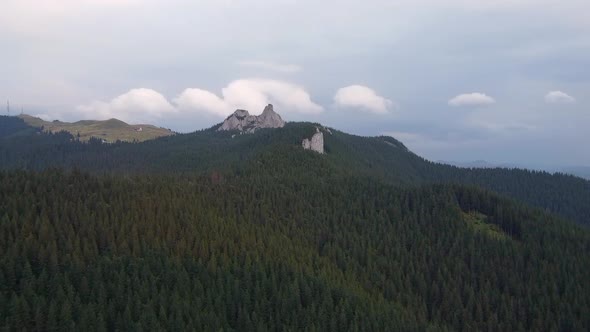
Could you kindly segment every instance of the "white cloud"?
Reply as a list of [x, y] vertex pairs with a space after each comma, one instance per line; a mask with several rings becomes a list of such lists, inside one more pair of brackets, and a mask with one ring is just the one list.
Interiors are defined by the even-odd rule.
[[163, 95], [151, 89], [142, 88], [133, 89], [115, 98], [108, 102], [100, 101], [95, 101], [90, 104], [78, 106], [77, 110], [82, 114], [84, 118], [102, 120], [112, 118], [116, 118], [128, 122], [149, 122], [158, 119], [167, 114], [175, 113], [176, 109], [169, 103]]
[[474, 92], [476, 93], [471, 93], [458, 95], [448, 101], [448, 105], [456, 107], [465, 106], [483, 106], [493, 104], [496, 102], [492, 97], [485, 95], [487, 94], [480, 93]]
[[548, 103], [573, 103], [576, 101], [575, 98], [561, 91], [550, 91], [545, 97], [545, 102]]
[[272, 71], [284, 73], [295, 73], [301, 71], [302, 67], [298, 65], [292, 64], [281, 64], [272, 62], [262, 61], [253, 61], [248, 60], [244, 61], [238, 61], [238, 65], [242, 66], [247, 67]]
[[232, 107], [221, 98], [209, 91], [196, 88], [188, 88], [181, 93], [178, 97], [173, 100], [179, 110], [183, 112], [186, 111], [192, 112], [193, 111], [202, 111], [212, 115], [221, 117], [226, 116], [233, 111]]
[[274, 104], [275, 108], [278, 112], [293, 113], [315, 114], [323, 111], [322, 107], [312, 101], [310, 96], [303, 87], [297, 85], [289, 82], [269, 79], [240, 79], [231, 82], [228, 86], [222, 89], [222, 96], [220, 97], [213, 93], [205, 90], [197, 89], [187, 89], [178, 97], [174, 101], [179, 109], [185, 111], [203, 111], [213, 115], [226, 116], [238, 108], [247, 110], [252, 114], [260, 114], [268, 103]]
[[[222, 98], [212, 92], [197, 88], [187, 88], [174, 99], [172, 104], [162, 95], [156, 91], [144, 88], [134, 89], [109, 101], [95, 101], [89, 104], [79, 106], [75, 109], [86, 119], [102, 119], [117, 118], [127, 122], [151, 122], [156, 121], [167, 115], [188, 120], [198, 121], [197, 114], [208, 115], [219, 118], [223, 118], [239, 108], [248, 110], [253, 114], [260, 114], [268, 103], [272, 103], [277, 111], [283, 113], [299, 113], [310, 114], [322, 112], [323, 108], [312, 101], [310, 96], [302, 87], [288, 82], [266, 79], [242, 79], [233, 81], [226, 87], [222, 89]], [[49, 114], [55, 117], [63, 117], [64, 114]]]
[[350, 108], [359, 108], [373, 113], [384, 114], [388, 112], [395, 104], [390, 100], [378, 95], [374, 90], [365, 86], [357, 85], [352, 85], [340, 89], [336, 92], [334, 99], [336, 106]]
[[254, 112], [261, 112], [266, 104], [273, 103], [280, 110], [287, 112], [308, 113], [319, 113], [323, 111], [322, 107], [312, 101], [310, 96], [303, 87], [288, 82], [268, 79], [242, 79], [231, 82], [222, 92], [225, 100], [233, 106], [247, 107]]

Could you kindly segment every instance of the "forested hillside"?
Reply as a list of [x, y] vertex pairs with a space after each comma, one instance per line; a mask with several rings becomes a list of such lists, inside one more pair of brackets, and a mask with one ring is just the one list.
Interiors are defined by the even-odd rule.
[[[137, 143], [105, 144], [95, 138], [83, 143], [67, 132], [44, 133], [16, 118], [0, 117], [0, 326], [7, 330], [171, 330], [234, 331], [301, 330], [316, 331], [463, 330], [524, 331], [535, 330], [588, 331], [590, 321], [590, 230], [571, 221], [587, 225], [590, 206], [590, 182], [569, 176], [517, 170], [468, 170], [431, 163], [414, 154], [392, 137], [358, 137], [309, 123], [290, 123], [280, 129], [262, 129], [246, 135], [212, 129]], [[318, 126], [324, 131], [326, 155], [304, 150], [300, 139], [312, 135]]]
[[53, 167], [84, 170], [96, 173], [112, 173], [207, 174], [213, 172], [228, 174], [241, 174], [263, 172], [272, 173], [276, 176], [295, 173], [301, 176], [356, 176], [369, 177], [389, 184], [402, 185], [417, 185], [431, 183], [459, 183], [479, 186], [497, 192], [557, 214], [581, 224], [590, 225], [590, 181], [569, 175], [523, 170], [499, 169], [467, 169], [430, 162], [409, 151], [402, 143], [391, 137], [362, 137], [351, 135], [332, 129], [324, 135], [326, 155], [320, 156], [304, 151], [300, 146], [302, 137], [308, 137], [315, 132], [316, 125], [309, 123], [289, 123], [279, 130], [260, 130], [254, 134], [240, 135], [230, 132], [218, 132], [213, 128], [192, 133], [165, 137], [136, 144], [121, 142], [106, 145], [97, 139], [82, 143], [66, 132], [52, 134], [42, 133], [34, 135], [28, 134], [32, 129], [18, 118], [0, 117], [0, 122], [5, 129], [0, 140], [0, 169], [18, 169], [41, 170]]
[[0, 324], [10, 330], [148, 330], [165, 329], [180, 330], [438, 330], [546, 330], [581, 331], [590, 329], [590, 232], [479, 189], [448, 185], [440, 185], [401, 189], [367, 179], [329, 177], [319, 182], [316, 178], [280, 179], [265, 175], [238, 177], [95, 176], [78, 172], [46, 171], [40, 173], [13, 171], [0, 173]]

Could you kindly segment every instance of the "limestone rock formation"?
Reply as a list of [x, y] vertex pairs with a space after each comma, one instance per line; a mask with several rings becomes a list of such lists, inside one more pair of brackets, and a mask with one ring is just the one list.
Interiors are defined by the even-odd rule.
[[264, 109], [261, 115], [257, 116], [257, 121], [260, 128], [280, 128], [284, 127], [285, 123], [282, 119], [278, 113], [274, 112], [273, 105], [269, 103]]
[[261, 128], [281, 128], [285, 125], [285, 121], [275, 112], [274, 112], [272, 104], [268, 104], [260, 116], [250, 115], [248, 111], [240, 109], [236, 110], [233, 114], [226, 118], [222, 125], [216, 130], [223, 131], [236, 130], [247, 133], [252, 133]]
[[310, 150], [315, 151], [321, 154], [325, 153], [324, 152], [324, 142], [323, 133], [316, 126], [316, 133], [309, 139], [303, 139], [302, 144], [303, 148], [307, 150]]

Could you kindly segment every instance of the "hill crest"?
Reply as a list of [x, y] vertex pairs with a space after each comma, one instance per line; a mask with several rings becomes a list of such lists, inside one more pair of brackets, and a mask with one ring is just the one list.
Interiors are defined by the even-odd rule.
[[32, 116], [25, 114], [17, 116], [33, 127], [41, 128], [45, 131], [54, 133], [62, 131], [66, 131], [83, 141], [87, 141], [93, 137], [97, 138], [109, 143], [118, 141], [135, 142], [139, 142], [153, 139], [164, 136], [174, 135], [175, 133], [168, 129], [162, 128], [147, 124], [127, 124], [126, 122], [113, 118], [106, 120], [82, 120], [70, 123], [57, 120], [51, 121], [46, 121], [37, 117]]
[[268, 128], [282, 128], [285, 124], [280, 115], [274, 111], [272, 104], [268, 104], [264, 109], [261, 115], [257, 116], [249, 114], [248, 110], [239, 109], [225, 119], [223, 123], [219, 126], [218, 131], [234, 131], [236, 130], [240, 132], [251, 133], [255, 132], [257, 129]]

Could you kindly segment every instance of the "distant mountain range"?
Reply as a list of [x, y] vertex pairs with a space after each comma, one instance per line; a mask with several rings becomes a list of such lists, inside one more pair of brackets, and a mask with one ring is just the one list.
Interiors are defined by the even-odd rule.
[[467, 162], [460, 162], [439, 160], [438, 163], [450, 165], [463, 168], [479, 168], [483, 169], [490, 168], [506, 168], [511, 169], [516, 168], [521, 169], [540, 170], [552, 173], [561, 173], [573, 175], [590, 180], [590, 166], [561, 166], [563, 167], [536, 166], [506, 163], [496, 163], [483, 160], [479, 160]]

